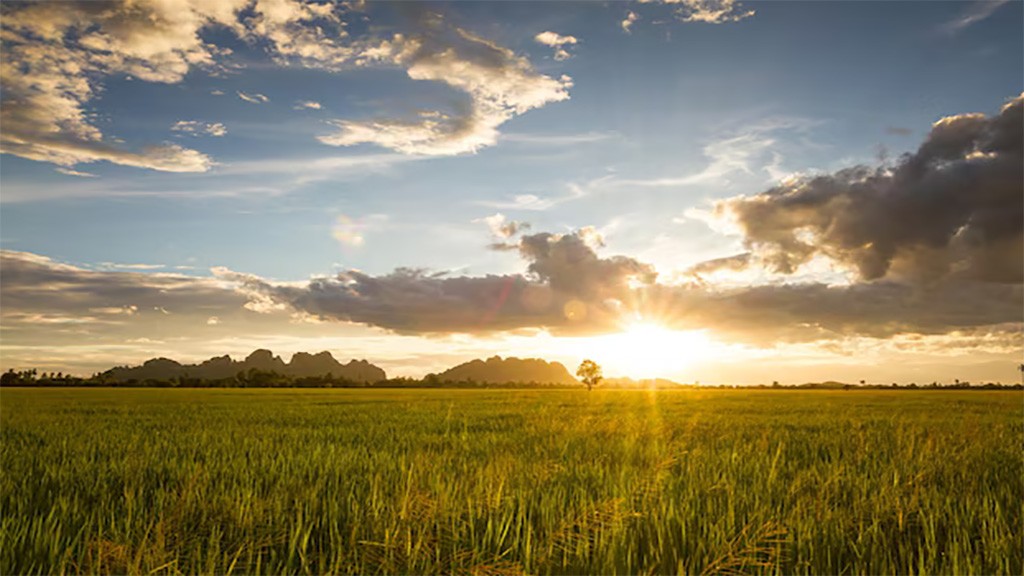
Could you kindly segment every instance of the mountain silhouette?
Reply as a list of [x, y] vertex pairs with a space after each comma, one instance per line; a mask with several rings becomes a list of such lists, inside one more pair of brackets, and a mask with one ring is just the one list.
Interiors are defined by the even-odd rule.
[[441, 382], [475, 382], [483, 384], [527, 383], [570, 385], [580, 384], [561, 363], [532, 358], [523, 359], [512, 357], [503, 359], [498, 355], [485, 360], [476, 359], [456, 366], [434, 376]]
[[262, 372], [273, 372], [295, 378], [320, 377], [328, 376], [363, 383], [377, 382], [386, 379], [386, 374], [382, 369], [364, 360], [352, 360], [346, 364], [340, 363], [327, 351], [314, 354], [299, 352], [294, 355], [288, 364], [269, 350], [258, 349], [241, 361], [234, 361], [228, 355], [214, 357], [197, 364], [183, 364], [167, 358], [157, 358], [151, 359], [136, 367], [114, 367], [103, 374], [110, 381], [148, 380], [168, 380], [181, 377], [215, 380], [233, 377], [239, 373], [247, 373], [251, 370]]

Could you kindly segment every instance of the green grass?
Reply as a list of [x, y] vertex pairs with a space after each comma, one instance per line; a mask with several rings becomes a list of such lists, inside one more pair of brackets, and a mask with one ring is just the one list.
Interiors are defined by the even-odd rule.
[[1019, 392], [755, 391], [586, 391], [5, 389], [0, 396], [0, 513], [0, 573], [274, 573], [645, 574], [649, 573], [1024, 574], [1024, 454], [1024, 397]]

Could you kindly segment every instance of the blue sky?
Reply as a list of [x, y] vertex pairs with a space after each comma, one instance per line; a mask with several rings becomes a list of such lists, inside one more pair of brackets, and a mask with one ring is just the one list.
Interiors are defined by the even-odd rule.
[[[752, 235], [709, 224], [717, 202], [760, 194], [790, 178], [828, 174], [853, 165], [897, 165], [901, 154], [915, 152], [940, 118], [977, 112], [993, 117], [1022, 90], [1021, 2], [694, 2], [684, 3], [591, 2], [308, 5], [320, 10], [318, 18], [299, 18], [301, 5], [281, 4], [291, 13], [272, 23], [270, 4], [239, 3], [239, 11], [168, 21], [166, 54], [125, 32], [138, 24], [115, 28], [112, 17], [84, 11], [78, 16], [109, 35], [102, 65], [96, 52], [73, 41], [85, 28], [58, 22], [70, 36], [43, 42], [45, 15], [5, 21], [5, 53], [16, 62], [32, 62], [32, 49], [45, 45], [69, 62], [87, 53], [92, 70], [65, 77], [89, 82], [91, 95], [76, 95], [81, 119], [102, 132], [101, 142], [129, 160], [106, 161], [106, 152], [53, 160], [54, 140], [78, 138], [59, 121], [57, 136], [27, 149], [34, 127], [7, 131], [2, 160], [2, 249], [33, 254], [89, 271], [180, 274], [207, 280], [215, 267], [287, 284], [353, 269], [378, 277], [405, 266], [469, 277], [522, 274], [530, 261], [519, 249], [491, 250], [487, 246], [539, 233], [572, 234], [591, 228], [602, 238], [591, 246], [603, 259], [619, 254], [654, 266], [667, 283], [701, 262], [748, 251]], [[6, 106], [37, 71], [26, 63], [20, 71], [5, 70]], [[787, 279], [834, 282], [849, 270], [812, 266]], [[496, 215], [531, 227], [507, 236], [490, 230]], [[174, 145], [171, 172], [145, 148]], [[373, 127], [373, 121], [416, 128], [399, 134]], [[475, 121], [470, 130], [456, 136], [448, 124]], [[536, 40], [545, 31], [564, 41], [553, 47]], [[742, 282], [762, 282], [766, 273], [749, 273]], [[12, 108], [10, 114], [35, 115], [36, 109]], [[137, 72], [139, 61], [158, 72]], [[354, 127], [369, 127], [360, 141]], [[6, 13], [29, 12], [13, 4]]]

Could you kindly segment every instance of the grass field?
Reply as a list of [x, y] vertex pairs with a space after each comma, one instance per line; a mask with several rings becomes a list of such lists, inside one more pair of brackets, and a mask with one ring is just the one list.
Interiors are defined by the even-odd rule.
[[1024, 397], [1019, 392], [885, 391], [584, 391], [4, 389], [0, 398], [2, 494], [0, 573], [271, 573], [646, 574], [651, 573], [1024, 574], [1024, 454]]

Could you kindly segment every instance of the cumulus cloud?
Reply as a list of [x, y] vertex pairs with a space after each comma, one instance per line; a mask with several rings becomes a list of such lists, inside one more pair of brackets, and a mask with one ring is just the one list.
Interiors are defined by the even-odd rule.
[[666, 4], [677, 5], [676, 16], [679, 20], [686, 22], [700, 22], [716, 24], [738, 21], [755, 15], [755, 10], [745, 10], [741, 4], [735, 0], [641, 0], [641, 3], [649, 2]]
[[550, 31], [545, 31], [537, 34], [533, 39], [537, 42], [555, 49], [553, 57], [556, 61], [562, 61], [571, 57], [570, 53], [565, 49], [565, 46], [578, 44], [578, 39], [570, 35], [563, 35]]
[[4, 86], [0, 115], [4, 128], [0, 136], [0, 151], [65, 167], [100, 161], [171, 172], [203, 172], [213, 164], [205, 154], [171, 144], [152, 145], [139, 151], [126, 151], [93, 124], [84, 107], [101, 91], [100, 78], [117, 73], [148, 82], [173, 83], [180, 82], [192, 67], [212, 65], [215, 49], [203, 41], [198, 32], [209, 24], [233, 24], [236, 12], [247, 3], [243, 0], [210, 3], [200, 2], [182, 4], [110, 2], [31, 3], [5, 7], [2, 22], [2, 46], [5, 56], [0, 66], [0, 78]]
[[451, 28], [442, 21], [426, 21], [423, 34], [411, 36], [397, 35], [362, 54], [367, 61], [383, 62], [402, 67], [411, 79], [444, 83], [468, 96], [451, 111], [426, 111], [411, 119], [334, 120], [337, 132], [319, 137], [323, 143], [338, 146], [373, 144], [408, 154], [449, 155], [469, 153], [497, 143], [499, 127], [514, 116], [549, 103], [568, 99], [572, 80], [566, 76], [556, 79], [536, 72], [528, 61], [506, 48], [459, 28]]
[[254, 93], [250, 94], [238, 90], [237, 94], [239, 98], [247, 102], [259, 104], [265, 103], [269, 101], [268, 97], [262, 94], [258, 93]]
[[863, 280], [890, 279], [911, 282], [934, 282], [950, 276], [994, 282], [1019, 283], [1024, 279], [1024, 195], [1022, 149], [1022, 97], [1016, 97], [992, 117], [974, 113], [948, 117], [937, 121], [916, 152], [903, 156], [895, 167], [856, 166], [832, 174], [793, 179], [758, 195], [737, 197], [718, 202], [714, 212], [738, 224], [747, 247], [773, 270], [789, 274], [818, 255], [854, 269]]
[[[425, 112], [416, 118], [336, 121], [337, 132], [321, 137], [324, 143], [345, 146], [368, 142], [410, 154], [463, 154], [496, 143], [499, 126], [514, 116], [555, 101], [568, 99], [569, 77], [553, 78], [537, 73], [526, 59], [488, 40], [446, 24], [440, 16], [422, 17], [413, 32], [381, 40], [376, 29], [358, 40], [349, 36], [342, 16], [361, 9], [353, 3], [314, 3], [295, 0], [131, 1], [5, 4], [1, 23], [4, 58], [0, 65], [2, 86], [0, 151], [69, 168], [79, 164], [100, 161], [171, 172], [204, 172], [215, 163], [203, 153], [168, 142], [126, 151], [118, 138], [103, 133], [86, 110], [103, 91], [102, 79], [115, 74], [147, 82], [178, 84], [192, 69], [220, 70], [230, 50], [207, 42], [204, 32], [213, 27], [264, 48], [278, 65], [296, 65], [332, 71], [361, 66], [396, 66], [405, 69], [410, 79], [445, 83], [467, 96], [450, 110]], [[270, 101], [264, 94], [237, 91], [238, 98], [256, 104]], [[318, 110], [318, 102], [302, 101], [299, 107]]]
[[640, 0], [640, 3], [657, 3], [677, 6], [675, 12], [676, 18], [684, 22], [699, 22], [717, 24], [739, 21], [755, 15], [755, 10], [747, 10], [736, 0]]
[[[809, 341], [857, 336], [886, 337], [898, 334], [943, 334], [958, 330], [984, 330], [997, 325], [1020, 322], [1023, 311], [1021, 286], [964, 280], [918, 285], [888, 281], [835, 286], [819, 283], [774, 284], [723, 289], [700, 281], [681, 284], [659, 283], [654, 267], [625, 256], [601, 257], [596, 253], [600, 240], [584, 230], [568, 234], [532, 233], [502, 247], [517, 252], [527, 263], [525, 273], [469, 277], [404, 268], [379, 277], [352, 270], [331, 278], [317, 278], [304, 285], [281, 285], [250, 275], [220, 270], [220, 278], [237, 283], [259, 309], [273, 303], [327, 321], [357, 322], [404, 333], [487, 333], [525, 329], [545, 329], [557, 334], [593, 334], [621, 330], [623, 323], [641, 316], [677, 329], [710, 329], [726, 338], [769, 345], [780, 341]], [[743, 254], [704, 265], [695, 272], [746, 265], [749, 255]]]
[[220, 137], [226, 135], [227, 131], [226, 126], [221, 123], [209, 123], [198, 121], [186, 121], [182, 120], [175, 123], [171, 128], [172, 131], [180, 132], [192, 135], [206, 134], [211, 136]]
[[635, 283], [650, 283], [656, 275], [651, 267], [626, 257], [600, 258], [589, 244], [584, 233], [563, 234], [544, 233], [523, 236], [517, 246], [518, 253], [529, 262], [526, 274], [474, 277], [450, 277], [445, 274], [405, 268], [383, 276], [374, 276], [356, 271], [343, 272], [336, 277], [315, 279], [303, 286], [278, 285], [254, 276], [225, 271], [219, 272], [221, 278], [238, 283], [254, 301], [278, 303], [325, 320], [341, 320], [373, 325], [404, 333], [489, 332], [527, 328], [545, 328], [568, 331], [579, 330], [612, 329]]

